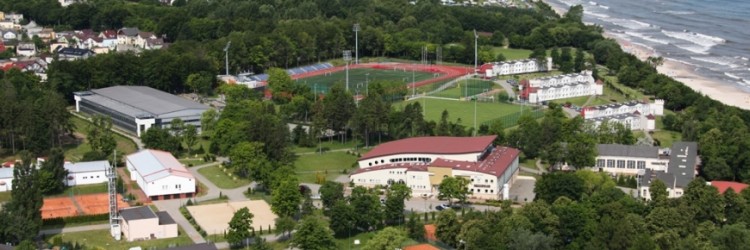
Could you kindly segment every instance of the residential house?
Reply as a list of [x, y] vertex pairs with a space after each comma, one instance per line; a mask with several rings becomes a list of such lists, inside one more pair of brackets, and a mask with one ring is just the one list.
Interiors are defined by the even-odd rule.
[[66, 48], [62, 48], [57, 51], [58, 60], [63, 60], [70, 61], [82, 59], [86, 59], [92, 56], [94, 56], [94, 52], [89, 49], [64, 47]]
[[43, 28], [40, 32], [36, 34], [40, 39], [46, 43], [50, 43], [51, 41], [55, 39], [55, 33], [53, 29], [49, 28]]
[[650, 200], [651, 196], [650, 187], [653, 180], [658, 179], [666, 185], [669, 198], [677, 198], [682, 196], [687, 185], [694, 179], [697, 172], [697, 166], [700, 165], [700, 160], [697, 154], [697, 142], [675, 142], [671, 148], [670, 159], [666, 171], [654, 170], [646, 168], [639, 175], [638, 186], [637, 190], [640, 197], [646, 200]]
[[51, 62], [51, 58], [31, 58], [29, 59], [13, 61], [9, 64], [5, 64], [2, 68], [3, 71], [7, 71], [13, 68], [18, 69], [23, 72], [32, 72], [36, 75], [40, 77], [42, 81], [46, 81], [47, 77], [46, 71], [49, 63]]
[[165, 151], [146, 149], [130, 155], [126, 156], [126, 164], [131, 176], [131, 180], [136, 181], [147, 196], [154, 200], [176, 198], [192, 197], [196, 191], [196, 181], [192, 174], [170, 153]]
[[117, 31], [111, 30], [106, 30], [99, 33], [98, 37], [102, 39], [101, 42], [101, 47], [105, 47], [114, 49], [116, 46], [118, 42], [118, 38]]
[[18, 56], [27, 57], [31, 57], [36, 55], [37, 51], [36, 45], [33, 43], [19, 43], [16, 47], [16, 55]]
[[173, 238], [178, 236], [178, 228], [176, 223], [172, 217], [165, 211], [154, 212], [147, 206], [141, 206], [122, 209], [119, 213], [120, 217], [120, 227], [122, 233], [128, 241]]
[[125, 27], [117, 31], [117, 44], [120, 45], [136, 45], [136, 40], [139, 35], [140, 32], [138, 28], [135, 28]]
[[150, 32], [139, 32], [138, 36], [136, 38], [135, 43], [134, 45], [141, 48], [146, 48], [148, 41], [152, 39], [157, 39], [156, 35], [154, 33]]
[[14, 178], [13, 169], [15, 168], [7, 167], [4, 167], [0, 168], [0, 192], [4, 192], [12, 190], [12, 182]]
[[5, 41], [17, 40], [19, 35], [17, 34], [19, 33], [13, 30], [12, 30], [2, 29], [4, 30], [0, 30], [0, 33], [2, 34], [2, 38], [4, 42]]
[[163, 39], [161, 38], [149, 38], [148, 40], [147, 38], [144, 47], [144, 49], [150, 50], [155, 49], [161, 49], [163, 48], [165, 44]]
[[552, 100], [583, 96], [603, 95], [603, 85], [601, 81], [597, 81], [593, 78], [592, 71], [586, 70], [579, 73], [537, 78], [529, 80], [524, 80], [519, 86], [519, 99], [526, 100], [530, 103], [543, 103]]
[[749, 186], [748, 184], [736, 182], [728, 181], [713, 181], [709, 182], [709, 184], [714, 187], [718, 190], [720, 194], [724, 194], [728, 189], [732, 189], [735, 193], [739, 193], [741, 192]]
[[11, 12], [12, 13], [8, 13], [4, 14], [4, 20], [10, 20], [18, 25], [24, 18], [23, 14]]
[[106, 173], [111, 166], [107, 160], [103, 160], [101, 161], [82, 162], [74, 163], [66, 162], [63, 167], [69, 172], [65, 182], [67, 186], [94, 184], [109, 182]]

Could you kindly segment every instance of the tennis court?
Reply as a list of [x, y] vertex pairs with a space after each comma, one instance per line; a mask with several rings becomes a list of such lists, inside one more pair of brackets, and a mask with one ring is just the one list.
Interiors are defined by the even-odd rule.
[[[97, 194], [89, 194], [83, 195], [49, 198], [43, 199], [43, 205], [40, 211], [42, 215], [42, 219], [69, 217], [81, 215], [88, 215], [105, 214], [109, 212], [109, 201], [107, 193], [101, 193]], [[122, 196], [118, 194], [117, 196], [118, 208], [125, 208], [130, 206], [126, 202], [122, 201]]]
[[48, 198], [43, 200], [43, 205], [41, 209], [40, 208], [42, 219], [56, 218], [63, 217], [70, 217], [78, 215], [78, 212], [74, 204], [72, 199], [69, 197], [60, 197], [56, 198]]
[[[82, 210], [83, 214], [89, 215], [98, 214], [104, 214], [109, 212], [109, 199], [108, 194], [105, 193], [101, 194], [91, 194], [85, 195], [75, 196], [75, 200], [80, 206]], [[123, 201], [123, 196], [117, 194], [118, 209], [128, 207], [127, 203]]]

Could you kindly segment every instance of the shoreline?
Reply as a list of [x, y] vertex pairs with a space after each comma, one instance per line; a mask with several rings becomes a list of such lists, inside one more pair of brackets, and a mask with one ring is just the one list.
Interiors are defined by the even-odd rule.
[[[679, 62], [665, 57], [662, 65], [657, 67], [657, 71], [662, 74], [666, 75], [682, 83], [700, 94], [727, 105], [736, 107], [746, 110], [750, 110], [750, 94], [741, 89], [740, 86], [726, 83], [700, 75], [695, 72], [696, 67]], [[626, 53], [632, 54], [642, 61], [646, 61], [649, 56], [660, 56], [659, 54], [645, 47], [631, 42], [619, 37], [612, 35], [609, 31], [605, 30], [603, 37], [614, 39]], [[544, 1], [559, 15], [564, 15], [566, 10], [549, 3], [549, 1]]]

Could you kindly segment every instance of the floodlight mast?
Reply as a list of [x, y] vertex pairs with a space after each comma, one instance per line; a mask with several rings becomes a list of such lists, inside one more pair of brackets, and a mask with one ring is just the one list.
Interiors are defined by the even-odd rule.
[[353, 27], [353, 31], [355, 32], [355, 60], [354, 64], [359, 64], [358, 57], [358, 33], [361, 29], [360, 25], [359, 23], [355, 23]]
[[225, 74], [228, 75], [229, 75], [228, 57], [228, 51], [231, 45], [231, 41], [228, 41], [224, 49], [223, 49], [225, 53]]
[[349, 50], [344, 50], [343, 53], [343, 60], [345, 61], [346, 65], [346, 91], [349, 92], [349, 62], [352, 60], [351, 55], [351, 51]]
[[478, 53], [478, 36], [476, 30], [474, 30], [475, 44], [475, 57], [474, 72], [472, 73], [476, 74], [477, 72]]

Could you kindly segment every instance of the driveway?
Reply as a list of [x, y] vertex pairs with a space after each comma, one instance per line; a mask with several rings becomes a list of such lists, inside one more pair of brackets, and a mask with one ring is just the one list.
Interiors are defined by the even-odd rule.
[[187, 199], [173, 199], [171, 200], [161, 200], [153, 201], [153, 205], [157, 207], [159, 211], [166, 211], [175, 221], [186, 233], [191, 239], [195, 243], [202, 243], [206, 242], [206, 241], [182, 214], [179, 210], [180, 207], [187, 202]]
[[513, 92], [513, 87], [506, 81], [508, 80], [495, 80], [494, 82], [499, 85], [505, 90], [509, 97], [513, 97], [515, 100], [516, 96], [516, 95], [514, 91]]
[[510, 196], [511, 200], [523, 203], [526, 202], [530, 202], [534, 200], [535, 195], [534, 190], [536, 179], [533, 177], [527, 176], [523, 176], [519, 175], [513, 184], [510, 189]]

